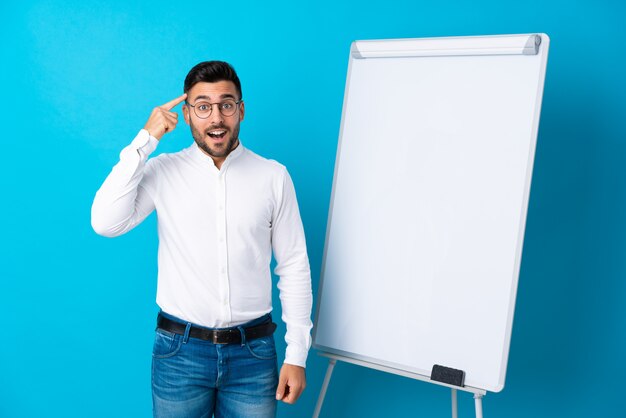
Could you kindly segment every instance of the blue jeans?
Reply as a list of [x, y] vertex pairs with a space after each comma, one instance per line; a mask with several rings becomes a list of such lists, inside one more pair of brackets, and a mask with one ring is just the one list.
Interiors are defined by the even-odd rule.
[[[213, 344], [212, 342], [188, 337], [189, 326], [185, 335], [174, 334], [157, 328], [153, 350], [152, 374], [153, 413], [156, 418], [209, 418], [213, 416], [217, 418], [256, 417], [260, 418], [275, 417], [276, 411], [275, 393], [278, 381], [276, 352], [273, 335], [235, 344]], [[241, 326], [245, 327], [263, 323], [272, 317], [268, 314]], [[161, 315], [183, 324], [189, 323], [161, 311]]]

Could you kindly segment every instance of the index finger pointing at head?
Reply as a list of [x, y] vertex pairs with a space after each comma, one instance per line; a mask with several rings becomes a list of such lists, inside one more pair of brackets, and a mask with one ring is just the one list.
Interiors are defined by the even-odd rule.
[[161, 106], [160, 107], [166, 110], [170, 110], [174, 108], [177, 105], [182, 102], [187, 98], [187, 94], [185, 92], [184, 94], [175, 99], [172, 100], [166, 103]]

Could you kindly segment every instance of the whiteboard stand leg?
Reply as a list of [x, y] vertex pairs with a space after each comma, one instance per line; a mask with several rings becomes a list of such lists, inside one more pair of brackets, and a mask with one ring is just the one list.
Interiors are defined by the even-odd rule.
[[329, 359], [329, 363], [325, 377], [318, 399], [314, 413], [312, 418], [318, 418], [320, 413], [321, 409], [325, 396], [329, 383], [336, 361], [335, 359]]
[[452, 399], [452, 418], [458, 418], [458, 411], [457, 394], [457, 390], [455, 389], [451, 389]]
[[482, 399], [483, 395], [481, 394], [474, 394], [475, 404], [476, 414], [476, 418], [483, 418], [482, 403]]

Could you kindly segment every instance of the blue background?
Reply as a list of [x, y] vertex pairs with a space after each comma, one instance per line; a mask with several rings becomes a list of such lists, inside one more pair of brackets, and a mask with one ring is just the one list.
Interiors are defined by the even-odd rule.
[[[71, 4], [59, 1], [2, 2], [0, 6], [2, 50], [0, 117], [2, 123], [0, 175], [2, 233], [0, 263], [0, 417], [147, 417], [151, 416], [150, 371], [155, 305], [157, 239], [154, 215], [128, 235], [111, 240], [97, 236], [90, 228], [90, 208], [94, 194], [124, 148], [143, 125], [153, 107], [180, 95], [185, 73], [200, 60], [223, 59], [233, 63], [242, 80], [247, 112], [240, 137], [248, 148], [288, 166], [296, 185], [309, 248], [315, 291], [319, 278], [350, 41], [366, 39], [546, 32], [552, 37], [506, 386], [500, 394], [488, 394], [484, 401], [485, 417], [626, 417], [622, 391], [626, 367], [626, 258], [626, 163], [625, 3], [616, 1], [406, 1], [362, 2], [352, 1], [254, 2], [88, 1]], [[448, 389], [347, 364], [337, 365], [321, 416], [325, 417], [450, 417]], [[308, 365], [308, 388], [296, 406], [280, 405], [279, 416], [311, 416], [328, 362], [312, 351]], [[164, 139], [157, 152], [177, 151], [191, 143], [188, 128], [183, 124]], [[391, 140], [378, 148], [380, 176], [395, 157]], [[474, 416], [472, 395], [460, 393], [460, 416]], [[283, 352], [282, 325], [277, 339]]]

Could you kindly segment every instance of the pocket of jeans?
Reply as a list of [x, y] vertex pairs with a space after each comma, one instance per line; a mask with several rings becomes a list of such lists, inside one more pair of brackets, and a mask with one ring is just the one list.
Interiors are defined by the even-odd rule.
[[246, 345], [251, 355], [256, 358], [261, 360], [265, 360], [274, 359], [277, 357], [275, 345], [273, 336], [268, 336], [247, 341]]
[[155, 333], [155, 338], [153, 348], [153, 358], [167, 358], [175, 355], [180, 349], [182, 343], [182, 339], [180, 335], [166, 331], [161, 329], [157, 329]]

